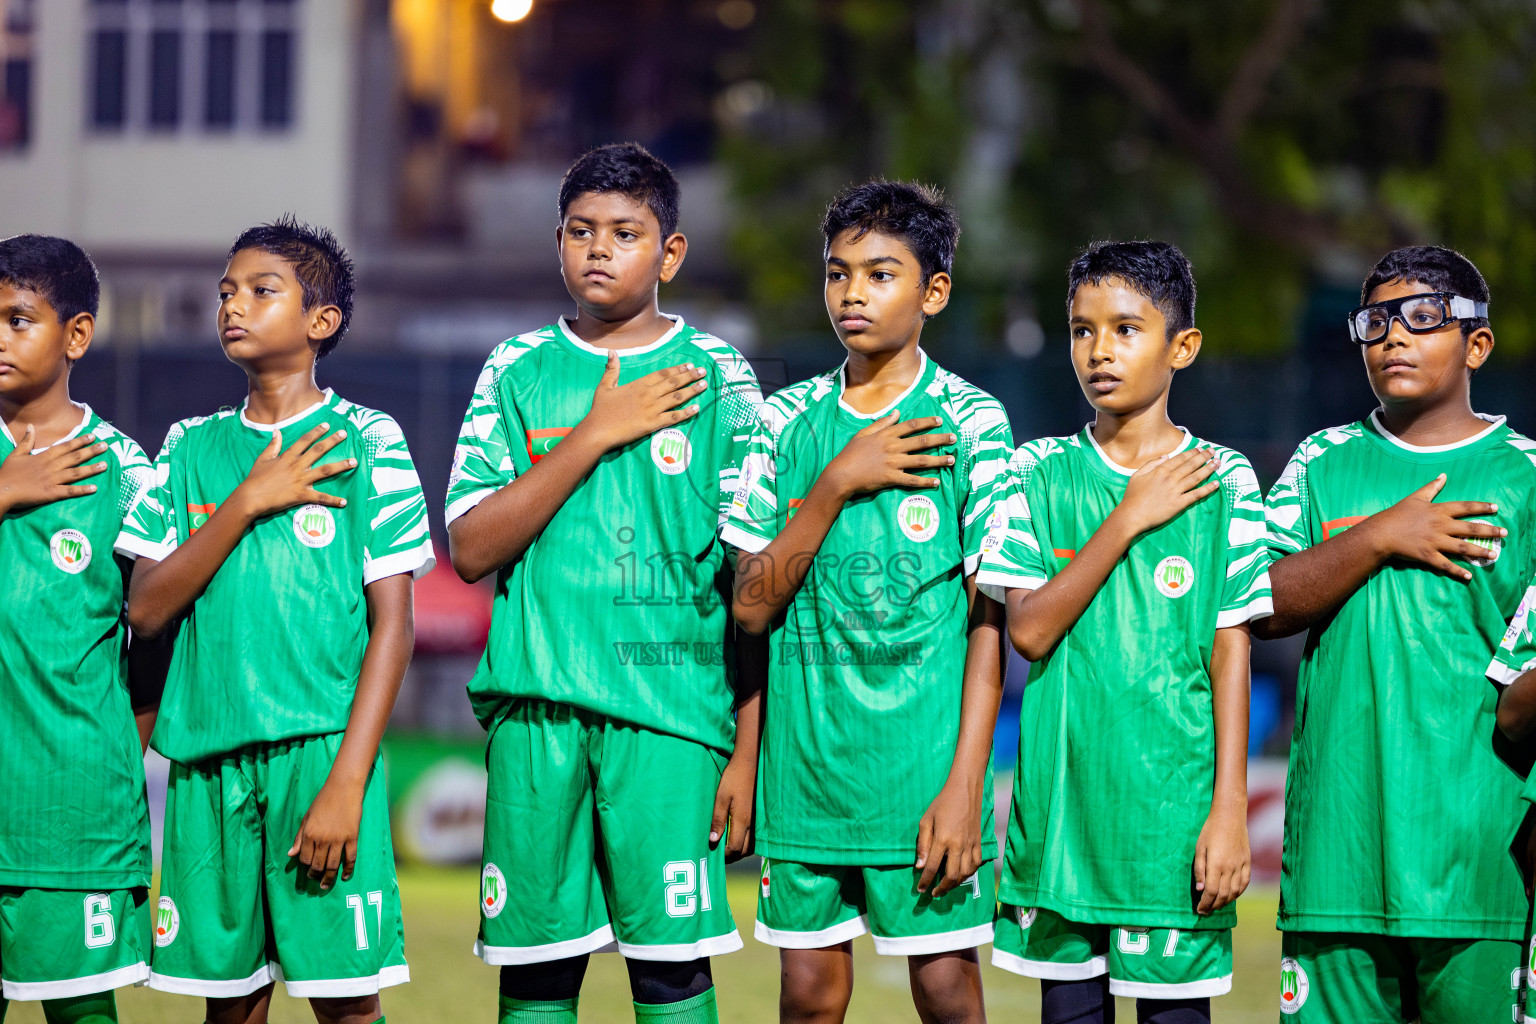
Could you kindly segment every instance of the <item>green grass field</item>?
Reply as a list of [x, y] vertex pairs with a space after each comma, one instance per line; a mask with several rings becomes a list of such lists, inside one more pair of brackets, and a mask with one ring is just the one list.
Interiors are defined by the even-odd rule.
[[[384, 1007], [391, 1024], [494, 1023], [497, 971], [480, 963], [470, 952], [477, 925], [477, 873], [471, 869], [402, 868], [400, 872], [412, 982], [384, 992]], [[1234, 992], [1213, 1002], [1214, 1020], [1234, 1024], [1272, 1024], [1277, 1019], [1279, 936], [1273, 926], [1277, 897], [1274, 889], [1258, 889], [1243, 897], [1235, 943]], [[756, 885], [751, 873], [731, 872], [731, 902], [745, 941], [745, 949], [714, 961], [722, 1024], [767, 1024], [776, 1020], [777, 952], [751, 938]], [[856, 987], [848, 1019], [853, 1024], [885, 1024], [914, 1019], [904, 960], [876, 955], [867, 937], [856, 941]], [[584, 1024], [628, 1024], [633, 1018], [626, 974], [618, 955], [595, 957], [583, 992], [580, 1016]], [[130, 988], [119, 993], [120, 1018], [126, 1024], [195, 1024], [202, 1020], [200, 1000]], [[993, 1021], [1032, 1021], [1038, 1014], [1038, 982], [984, 966], [988, 1010]], [[270, 1019], [276, 1024], [301, 1024], [314, 1020], [305, 1003], [287, 998], [279, 984]], [[43, 1017], [37, 1004], [13, 1003], [6, 1024], [42, 1024]], [[1134, 1008], [1122, 999], [1119, 1020], [1135, 1021]]]

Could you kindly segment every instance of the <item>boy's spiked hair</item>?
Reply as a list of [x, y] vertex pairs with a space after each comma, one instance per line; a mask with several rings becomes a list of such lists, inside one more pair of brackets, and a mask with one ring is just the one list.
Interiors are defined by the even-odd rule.
[[575, 161], [562, 178], [558, 194], [558, 213], [563, 223], [571, 203], [579, 197], [588, 194], [618, 193], [649, 208], [658, 221], [663, 237], [676, 233], [679, 217], [680, 193], [678, 181], [670, 168], [637, 142], [626, 142], [606, 145], [590, 150]]
[[[1490, 303], [1490, 290], [1481, 273], [1469, 259], [1457, 251], [1442, 246], [1425, 245], [1401, 247], [1388, 253], [1371, 269], [1362, 286], [1361, 304], [1368, 303], [1371, 292], [1380, 285], [1395, 281], [1420, 283], [1432, 291], [1445, 292], [1483, 303]], [[1476, 330], [1490, 326], [1488, 318], [1477, 317], [1460, 319], [1461, 332], [1464, 338]]]
[[937, 273], [951, 271], [960, 231], [957, 216], [938, 188], [920, 183], [876, 179], [844, 190], [829, 203], [822, 225], [825, 258], [835, 237], [844, 231], [853, 229], [855, 241], [872, 231], [901, 239], [918, 258], [924, 285]]
[[33, 234], [19, 234], [0, 241], [0, 281], [41, 295], [53, 308], [61, 324], [82, 313], [88, 313], [94, 317], [98, 312], [100, 290], [97, 270], [88, 254], [77, 245], [63, 238]]
[[335, 332], [321, 342], [316, 357], [322, 358], [335, 348], [348, 329], [353, 311], [355, 288], [355, 273], [352, 259], [333, 233], [326, 228], [301, 222], [290, 213], [271, 223], [248, 229], [240, 234], [230, 249], [227, 258], [231, 259], [242, 250], [255, 249], [278, 257], [290, 263], [301, 286], [303, 307], [307, 311], [319, 306], [334, 305], [341, 311], [341, 321]]
[[1149, 300], [1164, 316], [1167, 340], [1194, 326], [1196, 287], [1190, 262], [1180, 249], [1170, 243], [1154, 241], [1101, 241], [1090, 244], [1069, 266], [1067, 304], [1068, 316], [1077, 290], [1085, 283], [1098, 285], [1107, 279], [1119, 279]]

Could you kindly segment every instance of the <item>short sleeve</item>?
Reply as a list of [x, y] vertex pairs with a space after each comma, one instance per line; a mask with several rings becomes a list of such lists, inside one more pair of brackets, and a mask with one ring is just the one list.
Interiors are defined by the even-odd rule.
[[361, 430], [370, 475], [366, 511], [368, 523], [364, 548], [363, 579], [364, 586], [389, 576], [410, 573], [415, 579], [425, 575], [435, 564], [423, 490], [402, 431], [393, 419], [381, 414], [375, 414]]
[[493, 351], [479, 376], [458, 436], [448, 490], [445, 519], [449, 524], [517, 477], [515, 452], [530, 450], [526, 428], [502, 399], [500, 383], [516, 357], [527, 349], [508, 341]]
[[994, 599], [1003, 602], [1008, 589], [1039, 589], [1049, 578], [1032, 518], [1030, 506], [1030, 488], [1041, 486], [1042, 478], [1035, 470], [1038, 464], [1035, 454], [1025, 444], [1014, 453], [1007, 468], [998, 478], [988, 517], [988, 526], [980, 545], [980, 565], [976, 576], [978, 588]]
[[1308, 460], [1311, 447], [1308, 441], [1297, 450], [1272, 488], [1265, 503], [1267, 545], [1276, 559], [1305, 550], [1317, 542], [1311, 528]]
[[977, 404], [958, 425], [964, 468], [967, 474], [965, 497], [961, 513], [963, 573], [967, 577], [978, 571], [987, 539], [996, 523], [992, 514], [1000, 495], [999, 481], [1007, 475], [1013, 444], [1008, 418], [1002, 406], [994, 400], [988, 399]]
[[1531, 621], [1532, 612], [1536, 607], [1536, 581], [1532, 581], [1516, 610], [1487, 670], [1488, 677], [1502, 685], [1509, 685], [1526, 672], [1536, 667], [1536, 624]]
[[718, 527], [723, 529], [729, 519], [731, 506], [740, 487], [743, 467], [752, 442], [762, 403], [760, 385], [748, 361], [733, 349], [727, 349], [722, 353], [711, 352], [722, 376], [717, 395], [717, 429], [726, 440], [726, 454], [719, 471], [718, 514]]
[[1248, 461], [1238, 455], [1225, 470], [1220, 486], [1228, 501], [1230, 510], [1226, 552], [1226, 574], [1216, 626], [1221, 629], [1241, 625], [1274, 613], [1268, 569], [1272, 559], [1268, 539], [1266, 508], [1256, 475]]
[[[136, 469], [132, 485], [137, 491], [126, 511], [123, 525], [113, 547], [116, 552], [130, 559], [145, 558], [161, 561], [177, 548], [179, 541], [179, 527], [173, 495], [172, 478], [178, 471], [178, 452], [186, 431], [182, 423], [172, 427], [151, 470], [146, 472], [142, 466]], [[129, 474], [124, 473], [124, 488], [130, 487]]]
[[779, 531], [779, 499], [777, 489], [777, 446], [786, 418], [777, 404], [770, 400], [760, 406], [745, 447], [735, 489], [719, 534], [724, 542], [746, 552], [756, 553], [765, 549]]

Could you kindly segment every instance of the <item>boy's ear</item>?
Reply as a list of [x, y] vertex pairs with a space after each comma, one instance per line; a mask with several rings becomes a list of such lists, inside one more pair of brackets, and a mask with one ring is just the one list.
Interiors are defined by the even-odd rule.
[[1194, 362], [1201, 348], [1203, 339], [1202, 332], [1197, 328], [1192, 327], [1177, 333], [1168, 345], [1171, 366], [1177, 371], [1186, 368]]
[[1475, 373], [1489, 358], [1495, 346], [1495, 339], [1490, 327], [1482, 327], [1473, 331], [1466, 339], [1465, 364], [1469, 371]]
[[68, 361], [72, 363], [85, 355], [93, 341], [95, 319], [93, 315], [87, 312], [82, 312], [69, 320], [65, 325], [65, 354]]
[[940, 271], [932, 275], [924, 288], [922, 311], [926, 317], [931, 317], [942, 311], [947, 305], [950, 296], [952, 285], [952, 279], [948, 273]]
[[673, 233], [662, 242], [662, 263], [659, 278], [662, 283], [668, 282], [675, 277], [682, 265], [686, 256], [688, 245], [686, 237], [680, 233]]
[[332, 336], [340, 327], [342, 315], [339, 307], [332, 305], [325, 305], [317, 308], [309, 314], [309, 322], [307, 330], [307, 338], [311, 341], [322, 342]]

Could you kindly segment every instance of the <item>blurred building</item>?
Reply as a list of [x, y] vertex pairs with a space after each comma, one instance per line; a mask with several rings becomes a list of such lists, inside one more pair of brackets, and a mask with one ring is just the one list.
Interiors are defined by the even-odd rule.
[[102, 266], [106, 298], [101, 335], [104, 343], [151, 348], [206, 342], [211, 336], [212, 295], [225, 248], [240, 229], [287, 212], [334, 227], [358, 256], [361, 290], [353, 344], [379, 349], [484, 351], [508, 334], [542, 324], [567, 304], [554, 264], [555, 195], [559, 177], [574, 155], [599, 142], [637, 138], [671, 163], [684, 180], [683, 227], [692, 242], [688, 288], [669, 304], [744, 341], [751, 327], [744, 314], [712, 297], [727, 276], [725, 178], [710, 162], [723, 95], [745, 68], [755, 5], [746, 0], [364, 0], [0, 0], [0, 195], [0, 236], [27, 230], [66, 235], [88, 248]]

